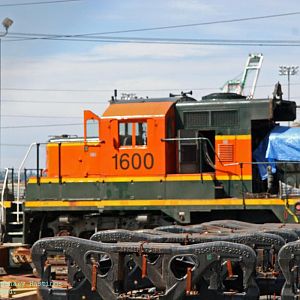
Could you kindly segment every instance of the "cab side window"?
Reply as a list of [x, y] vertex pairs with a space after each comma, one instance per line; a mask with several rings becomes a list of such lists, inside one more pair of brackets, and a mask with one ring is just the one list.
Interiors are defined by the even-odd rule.
[[140, 123], [135, 123], [135, 131], [136, 145], [141, 146], [147, 145], [147, 123], [145, 122], [138, 122]]
[[86, 122], [86, 137], [89, 138], [99, 138], [99, 120], [92, 119], [88, 119]]
[[119, 123], [119, 132], [120, 146], [132, 146], [132, 135], [133, 131], [132, 130], [133, 124], [131, 123], [125, 123], [121, 122], [123, 123]]
[[147, 145], [147, 123], [145, 122], [120, 122], [119, 125], [119, 137], [120, 147], [125, 146], [143, 146]]

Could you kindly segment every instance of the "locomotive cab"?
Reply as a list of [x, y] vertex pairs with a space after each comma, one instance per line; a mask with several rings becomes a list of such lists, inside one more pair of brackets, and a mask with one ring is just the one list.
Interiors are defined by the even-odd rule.
[[106, 176], [164, 176], [168, 173], [174, 171], [175, 161], [175, 156], [170, 154], [174, 152], [174, 145], [161, 142], [169, 135], [174, 135], [175, 127], [173, 122], [167, 121], [175, 119], [174, 101], [168, 99], [155, 102], [135, 101], [120, 101], [112, 102], [103, 115], [101, 119], [101, 127], [102, 135], [105, 145], [102, 150], [101, 154], [105, 161], [102, 170]]
[[175, 118], [174, 101], [167, 99], [166, 101], [150, 102], [144, 102], [120, 101], [111, 103], [101, 118], [89, 110], [84, 112], [84, 139], [51, 139], [47, 146], [47, 177], [77, 178], [102, 177], [143, 176], [164, 176], [168, 173], [174, 173], [176, 169], [175, 156], [175, 144], [161, 142], [166, 138], [175, 135]]

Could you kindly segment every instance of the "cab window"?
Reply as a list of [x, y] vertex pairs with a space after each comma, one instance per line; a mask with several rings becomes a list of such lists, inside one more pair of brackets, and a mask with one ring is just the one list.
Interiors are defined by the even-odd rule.
[[119, 123], [119, 134], [120, 146], [132, 146], [132, 130], [133, 124], [131, 123]]
[[139, 123], [135, 123], [135, 129], [136, 145], [141, 146], [147, 145], [147, 123], [145, 122], [141, 122]]
[[125, 146], [143, 146], [147, 145], [147, 123], [145, 122], [120, 122], [119, 125], [119, 135], [120, 147]]
[[86, 137], [88, 138], [92, 138], [99, 137], [99, 121], [94, 119], [88, 119], [86, 122]]

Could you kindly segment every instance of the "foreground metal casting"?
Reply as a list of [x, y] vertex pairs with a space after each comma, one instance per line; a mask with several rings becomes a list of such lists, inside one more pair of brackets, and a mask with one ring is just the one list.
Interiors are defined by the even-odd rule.
[[[160, 227], [153, 229], [134, 230], [117, 229], [96, 232], [89, 240], [66, 236], [42, 239], [32, 246], [32, 260], [41, 279], [40, 293], [43, 300], [122, 299], [126, 300], [169, 299], [221, 300], [225, 299], [242, 300], [256, 300], [263, 295], [275, 297], [281, 295], [282, 300], [300, 299], [300, 255], [299, 224], [254, 224], [230, 220], [220, 220], [196, 225], [184, 226], [175, 225]], [[60, 257], [59, 260], [65, 259], [68, 276], [69, 287], [65, 289], [55, 286], [55, 279], [60, 278], [55, 268], [55, 257]]]
[[[259, 291], [254, 278], [254, 273], [256, 262], [255, 252], [249, 246], [221, 241], [182, 246], [174, 243], [125, 242], [115, 243], [105, 243], [71, 237], [46, 238], [35, 243], [32, 248], [32, 260], [42, 281], [49, 283], [39, 289], [43, 299], [59, 300], [66, 299], [80, 299], [70, 295], [89, 293], [86, 299], [162, 299], [199, 299], [197, 295], [206, 295], [207, 299], [225, 299], [230, 296], [230, 299], [258, 299]], [[52, 285], [51, 265], [47, 264], [47, 257], [53, 255], [62, 255], [66, 257], [69, 270], [69, 283], [73, 286], [61, 296], [61, 291]], [[235, 279], [234, 290], [230, 286], [226, 291], [226, 281]], [[140, 279], [135, 271], [136, 267], [141, 270]], [[234, 269], [238, 270], [237, 276], [233, 274]], [[75, 280], [83, 277], [81, 281]]]
[[272, 234], [264, 232], [259, 232], [249, 231], [232, 233], [230, 232], [216, 232], [188, 233], [185, 227], [185, 233], [173, 233], [168, 231], [166, 232], [155, 230], [148, 230], [132, 231], [119, 229], [113, 230], [109, 230], [95, 233], [91, 238], [93, 240], [112, 243], [128, 241], [135, 242], [144, 241], [158, 243], [178, 243], [183, 245], [205, 243], [215, 241], [224, 241], [247, 245], [255, 250], [257, 258], [256, 271], [256, 280], [260, 289], [260, 295], [279, 295], [284, 281], [284, 279], [280, 271], [276, 258], [280, 249], [285, 243], [284, 238], [279, 235]]
[[300, 274], [299, 270], [300, 266], [300, 241], [296, 241], [287, 244], [280, 250], [278, 259], [280, 267], [285, 278], [285, 283], [282, 290], [281, 297], [282, 300], [291, 300], [300, 299], [300, 289], [299, 284], [300, 280]]

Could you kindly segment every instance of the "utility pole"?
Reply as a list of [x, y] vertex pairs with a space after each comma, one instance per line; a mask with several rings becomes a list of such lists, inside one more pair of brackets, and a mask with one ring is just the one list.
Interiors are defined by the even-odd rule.
[[290, 100], [290, 76], [292, 75], [296, 75], [298, 72], [299, 66], [279, 66], [279, 75], [283, 75], [288, 77], [288, 100]]
[[0, 33], [0, 175], [1, 173], [1, 166], [2, 168], [1, 162], [2, 164], [1, 155], [1, 141], [2, 125], [1, 121], [2, 111], [2, 94], [1, 96], [2, 88], [2, 56], [2, 51], [1, 47], [2, 37], [6, 36], [8, 34], [8, 30], [11, 25], [13, 24], [13, 20], [9, 19], [10, 18], [5, 18], [2, 22], [2, 24], [5, 30], [3, 33]]

